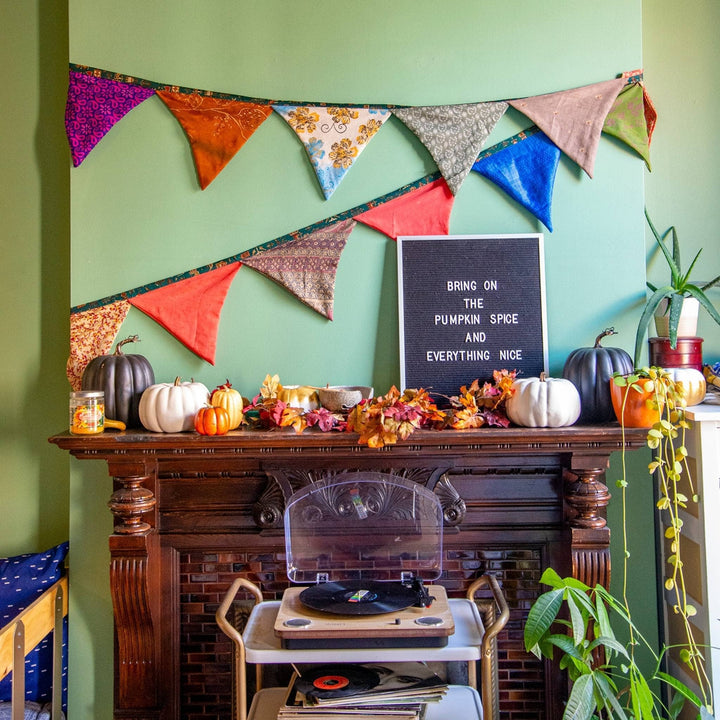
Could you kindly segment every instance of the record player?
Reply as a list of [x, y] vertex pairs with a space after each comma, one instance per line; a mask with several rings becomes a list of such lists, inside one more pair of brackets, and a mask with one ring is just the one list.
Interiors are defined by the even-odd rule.
[[398, 476], [374, 472], [349, 472], [317, 481], [294, 493], [287, 502], [284, 518], [287, 573], [292, 586], [284, 592], [274, 627], [275, 634], [286, 648], [444, 647], [454, 631], [454, 622], [444, 587], [430, 584], [441, 576], [443, 515], [439, 497], [422, 485]]

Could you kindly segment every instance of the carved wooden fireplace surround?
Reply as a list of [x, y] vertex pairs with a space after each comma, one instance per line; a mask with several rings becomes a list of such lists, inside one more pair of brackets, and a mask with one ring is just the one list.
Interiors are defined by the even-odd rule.
[[[539, 588], [539, 574], [550, 565], [589, 584], [610, 583], [609, 531], [604, 516], [610, 495], [603, 481], [610, 454], [623, 448], [634, 449], [644, 445], [645, 431], [628, 430], [624, 437], [618, 424], [551, 429], [491, 428], [462, 431], [417, 431], [406, 441], [377, 450], [358, 445], [354, 434], [280, 431], [236, 431], [222, 437], [132, 431], [91, 436], [56, 435], [49, 440], [78, 458], [104, 460], [115, 483], [108, 505], [116, 521], [109, 543], [111, 556], [110, 585], [115, 620], [115, 718], [142, 720], [229, 719], [230, 686], [200, 710], [190, 691], [188, 645], [197, 626], [186, 623], [184, 605], [199, 600], [183, 584], [185, 562], [231, 559], [230, 570], [259, 583], [267, 597], [278, 597], [287, 581], [284, 572], [283, 512], [285, 499], [295, 490], [321, 476], [350, 469], [394, 472], [426, 485], [440, 496], [445, 518], [445, 563], [442, 581], [450, 595], [459, 595], [482, 571], [497, 574], [514, 613], [499, 646], [501, 718], [559, 718], [563, 687], [560, 678], [522, 650], [522, 621]], [[230, 678], [230, 653], [211, 638], [209, 646], [217, 652], [208, 672]], [[231, 573], [214, 578], [218, 584], [206, 610], [211, 625], [213, 602], [231, 584]]]

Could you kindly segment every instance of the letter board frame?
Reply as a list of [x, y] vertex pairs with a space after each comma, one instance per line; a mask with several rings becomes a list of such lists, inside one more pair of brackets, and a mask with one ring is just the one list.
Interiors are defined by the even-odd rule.
[[402, 236], [397, 237], [397, 254], [401, 388], [421, 388], [446, 396], [458, 395], [461, 385], [469, 385], [473, 380], [492, 381], [493, 370], [517, 370], [519, 377], [535, 377], [548, 370], [547, 327], [545, 287], [544, 238], [543, 233], [522, 234]]

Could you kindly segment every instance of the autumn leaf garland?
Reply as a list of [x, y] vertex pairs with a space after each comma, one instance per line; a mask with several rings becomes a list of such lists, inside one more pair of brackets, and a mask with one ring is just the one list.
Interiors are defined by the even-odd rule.
[[279, 377], [267, 375], [258, 394], [245, 409], [245, 425], [264, 429], [292, 427], [299, 434], [309, 427], [315, 427], [324, 432], [332, 431], [353, 432], [359, 434], [358, 443], [378, 448], [407, 439], [416, 429], [429, 428], [441, 430], [447, 428], [458, 430], [482, 427], [486, 425], [506, 427], [510, 424], [504, 410], [505, 402], [512, 394], [516, 371], [502, 370], [493, 372], [493, 381], [482, 384], [476, 379], [468, 386], [461, 386], [459, 395], [450, 397], [441, 396], [448, 404], [448, 409], [440, 409], [428, 389], [407, 389], [401, 392], [394, 386], [384, 395], [363, 401], [351, 408], [347, 414], [332, 412], [322, 407], [306, 411], [278, 399]]

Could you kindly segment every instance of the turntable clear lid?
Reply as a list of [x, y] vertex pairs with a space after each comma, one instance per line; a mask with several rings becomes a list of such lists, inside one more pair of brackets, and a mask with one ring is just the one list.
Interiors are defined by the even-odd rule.
[[356, 580], [395, 581], [416, 578], [426, 581], [436, 580], [441, 575], [443, 517], [442, 508], [437, 495], [418, 483], [395, 475], [375, 472], [348, 472], [316, 481], [293, 494], [287, 502], [284, 518], [288, 578], [295, 583], [314, 583], [320, 580]]

